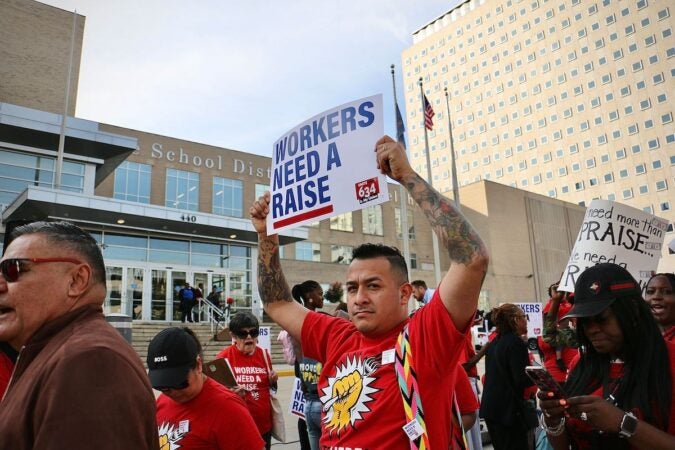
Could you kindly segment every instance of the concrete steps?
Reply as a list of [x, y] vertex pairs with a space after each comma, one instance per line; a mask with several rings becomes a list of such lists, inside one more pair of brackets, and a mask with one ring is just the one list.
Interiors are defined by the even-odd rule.
[[[157, 322], [148, 322], [134, 321], [132, 325], [132, 345], [145, 365], [146, 361], [148, 344], [157, 333], [166, 328], [187, 326], [198, 336], [203, 348], [203, 356], [205, 361], [209, 361], [215, 358], [216, 354], [231, 343], [228, 330], [223, 330], [219, 333], [222, 340], [216, 340], [209, 324], [205, 323]], [[285, 364], [283, 357], [283, 351], [280, 343], [276, 339], [281, 329], [279, 326], [273, 323], [264, 323], [260, 326], [271, 326], [272, 363], [275, 365], [280, 364]]]

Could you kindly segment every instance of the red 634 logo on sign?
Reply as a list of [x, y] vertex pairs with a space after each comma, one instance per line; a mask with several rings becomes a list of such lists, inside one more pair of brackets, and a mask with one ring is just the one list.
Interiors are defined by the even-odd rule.
[[378, 180], [376, 177], [356, 183], [355, 186], [356, 196], [361, 204], [371, 201], [378, 198], [380, 190]]

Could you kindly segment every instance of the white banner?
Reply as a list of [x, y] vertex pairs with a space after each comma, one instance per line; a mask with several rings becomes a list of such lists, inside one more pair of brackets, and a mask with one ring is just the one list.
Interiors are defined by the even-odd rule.
[[304, 395], [301, 389], [301, 381], [296, 377], [294, 380], [294, 385], [291, 394], [289, 406], [289, 412], [294, 415], [295, 415], [304, 419], [305, 415], [304, 411], [305, 403]]
[[376, 95], [335, 107], [315, 116], [292, 129], [275, 143], [272, 160], [271, 196], [270, 211], [267, 220], [267, 228], [270, 235], [286, 229], [385, 202], [389, 199], [386, 178], [377, 168], [375, 144], [384, 133], [382, 95]]
[[542, 313], [543, 309], [543, 305], [538, 302], [515, 302], [514, 304], [520, 307], [527, 316], [528, 337], [537, 337], [543, 335], [543, 317]]
[[578, 276], [587, 268], [599, 263], [614, 263], [627, 269], [639, 283], [642, 290], [657, 267], [668, 223], [666, 220], [622, 204], [606, 200], [593, 200], [587, 210], [571, 255], [562, 276], [558, 290], [572, 292]]

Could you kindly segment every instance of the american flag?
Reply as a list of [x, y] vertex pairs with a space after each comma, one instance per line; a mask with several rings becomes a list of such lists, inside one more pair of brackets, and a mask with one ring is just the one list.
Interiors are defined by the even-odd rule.
[[431, 105], [426, 96], [427, 95], [423, 95], [424, 122], [425, 128], [431, 131], [433, 128], [433, 118], [435, 114]]

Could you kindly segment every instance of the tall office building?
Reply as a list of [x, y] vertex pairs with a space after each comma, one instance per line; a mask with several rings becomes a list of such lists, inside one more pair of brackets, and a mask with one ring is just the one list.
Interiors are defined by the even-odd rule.
[[[672, 224], [675, 217], [675, 125], [673, 121], [675, 58], [674, 20], [675, 3], [655, 0], [468, 0], [414, 32], [412, 45], [402, 53], [403, 78], [411, 156], [415, 169], [426, 174], [425, 128], [419, 79], [423, 84], [423, 90], [435, 112], [433, 130], [427, 132], [433, 185], [449, 195], [452, 189], [451, 144], [455, 153], [458, 182], [461, 186], [481, 180], [489, 180], [586, 206], [595, 198], [617, 201], [670, 220], [666, 244], [675, 238]], [[670, 271], [675, 265], [675, 258], [665, 247], [662, 254]], [[450, 139], [445, 91], [447, 87], [453, 140]]]

